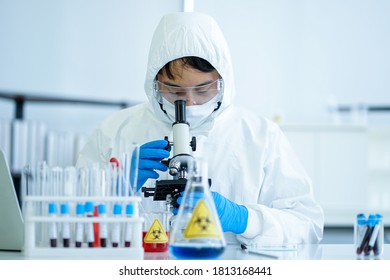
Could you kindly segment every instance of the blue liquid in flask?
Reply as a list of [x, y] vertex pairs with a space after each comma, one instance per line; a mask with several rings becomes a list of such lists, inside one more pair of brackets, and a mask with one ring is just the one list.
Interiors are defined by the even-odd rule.
[[223, 253], [224, 249], [224, 247], [202, 247], [183, 245], [185, 246], [177, 245], [170, 245], [169, 248], [171, 254], [180, 259], [213, 259], [217, 258]]

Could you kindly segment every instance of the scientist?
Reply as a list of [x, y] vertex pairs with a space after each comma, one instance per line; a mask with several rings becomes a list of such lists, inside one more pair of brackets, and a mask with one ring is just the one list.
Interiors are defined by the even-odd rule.
[[[172, 139], [172, 124], [174, 120], [174, 100], [185, 98], [187, 102], [187, 120], [190, 125], [190, 134], [197, 137], [197, 150], [193, 156], [201, 155], [209, 164], [209, 176], [212, 180], [211, 190], [227, 242], [238, 242], [248, 245], [260, 243], [317, 243], [322, 239], [324, 218], [321, 207], [314, 199], [311, 181], [281, 130], [277, 125], [253, 112], [233, 106], [235, 91], [232, 63], [228, 46], [220, 29], [214, 20], [207, 15], [196, 13], [172, 13], [162, 18], [154, 33], [149, 54], [145, 85], [148, 102], [119, 111], [104, 121], [95, 131], [81, 152], [77, 164], [83, 166], [96, 162], [108, 162], [115, 153], [118, 138], [124, 139], [129, 143], [141, 143], [138, 189], [150, 178], [168, 179], [167, 167], [159, 161], [170, 156], [170, 152], [164, 149], [167, 145], [167, 141], [163, 140], [166, 135]], [[241, 92], [239, 98], [247, 98], [246, 94]]]

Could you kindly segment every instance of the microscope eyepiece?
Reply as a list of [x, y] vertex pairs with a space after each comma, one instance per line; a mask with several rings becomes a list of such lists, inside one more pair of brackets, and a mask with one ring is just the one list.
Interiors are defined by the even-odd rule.
[[184, 100], [176, 100], [175, 103], [175, 123], [187, 123], [186, 118], [186, 101]]

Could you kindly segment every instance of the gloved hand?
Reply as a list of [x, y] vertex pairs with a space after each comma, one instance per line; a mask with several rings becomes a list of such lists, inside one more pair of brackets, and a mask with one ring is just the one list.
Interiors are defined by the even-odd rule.
[[[248, 211], [246, 207], [242, 205], [239, 205], [231, 201], [220, 194], [216, 192], [211, 192], [221, 224], [222, 228], [224, 232], [232, 232], [238, 234], [243, 233], [246, 229], [248, 221]], [[201, 196], [194, 195], [191, 203], [194, 207]], [[181, 205], [183, 192], [177, 200], [177, 204]], [[176, 215], [178, 211], [178, 207], [173, 210], [173, 214]]]
[[212, 192], [212, 194], [216, 208], [221, 224], [222, 228], [224, 232], [232, 232], [236, 234], [242, 234], [246, 229], [248, 222], [248, 210], [245, 206], [237, 204], [231, 201], [220, 194], [216, 192]]
[[[148, 142], [140, 146], [139, 153], [138, 175], [137, 184], [137, 191], [143, 186], [148, 179], [157, 179], [160, 175], [154, 170], [164, 171], [168, 170], [167, 166], [162, 163], [161, 164], [161, 160], [169, 157], [170, 153], [170, 146], [168, 146], [168, 141], [164, 140], [157, 140]], [[131, 176], [133, 176], [136, 170], [131, 170]], [[133, 157], [134, 160], [134, 154]]]
[[[187, 199], [187, 206], [194, 208], [199, 200], [199, 199], [204, 197], [204, 194], [200, 192], [192, 192], [188, 198]], [[173, 209], [173, 214], [175, 215], [178, 213], [179, 207], [182, 202], [184, 192], [185, 191], [181, 192], [179, 197], [177, 198], [176, 203], [176, 208]]]

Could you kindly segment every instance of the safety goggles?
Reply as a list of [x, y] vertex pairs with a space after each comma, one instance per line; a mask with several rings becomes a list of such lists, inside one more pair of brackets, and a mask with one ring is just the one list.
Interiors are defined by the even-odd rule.
[[193, 105], [201, 105], [208, 102], [213, 98], [218, 95], [222, 96], [223, 88], [223, 78], [218, 79], [204, 85], [189, 87], [181, 87], [169, 85], [166, 84], [157, 80], [158, 79], [154, 80], [154, 91], [158, 102], [162, 104], [162, 96], [168, 101], [173, 104], [177, 100], [184, 100], [192, 102]]

